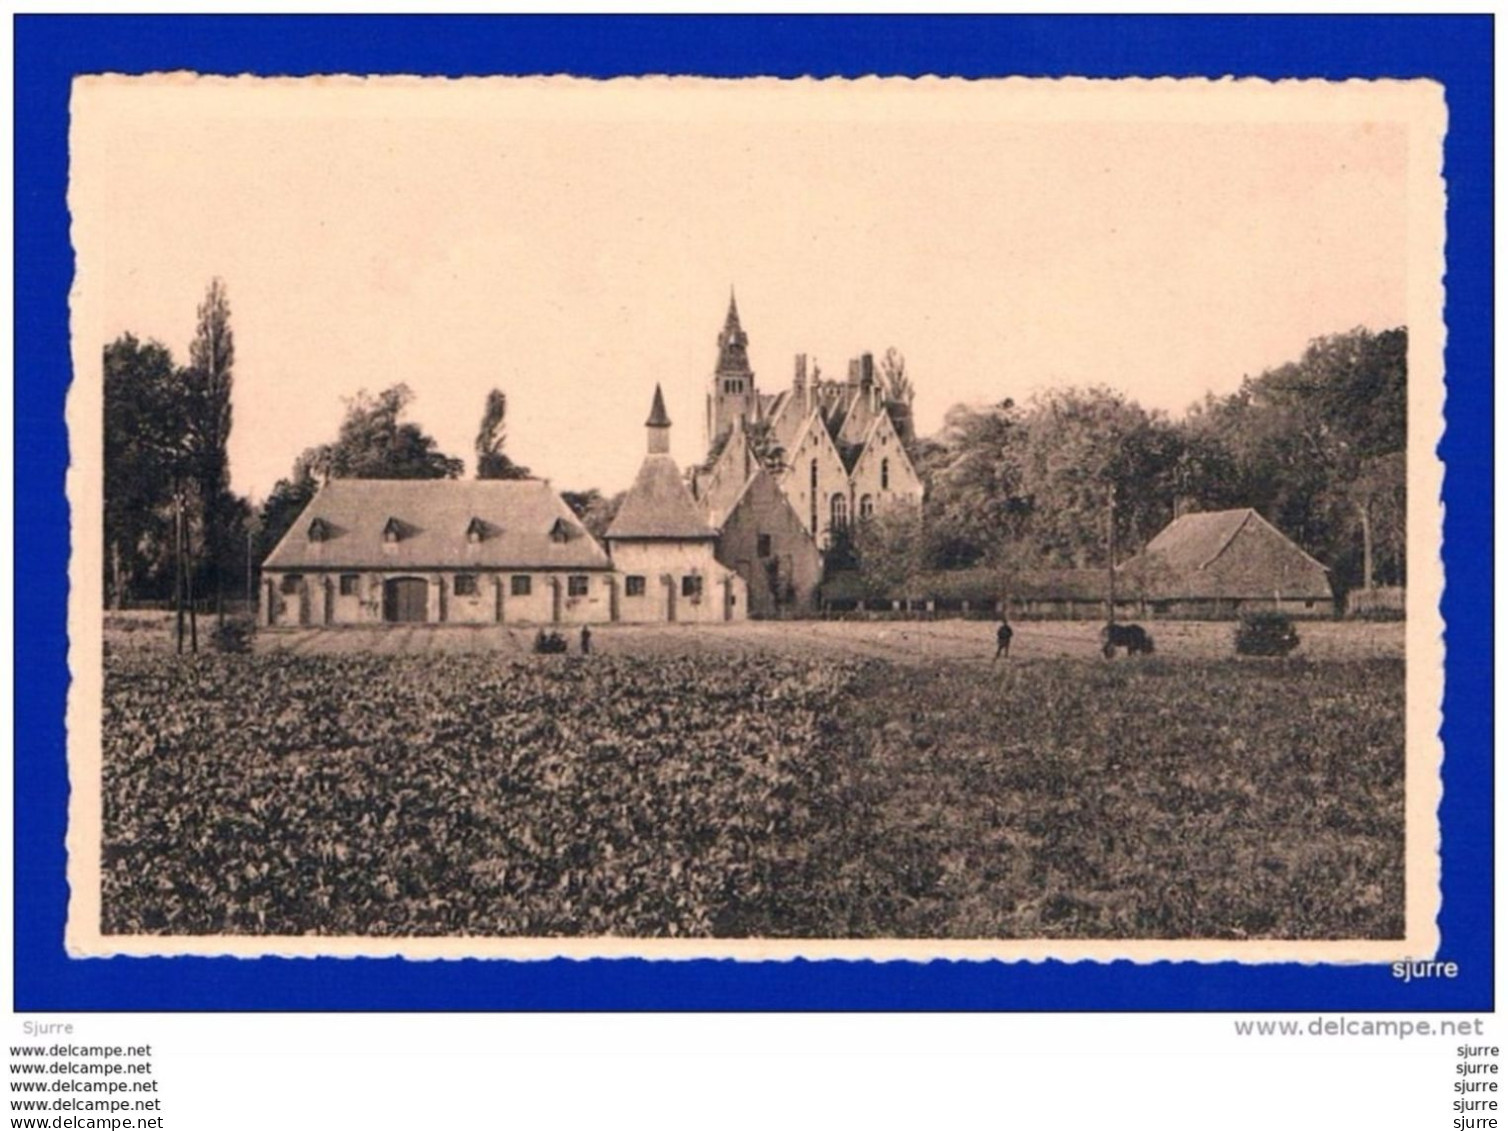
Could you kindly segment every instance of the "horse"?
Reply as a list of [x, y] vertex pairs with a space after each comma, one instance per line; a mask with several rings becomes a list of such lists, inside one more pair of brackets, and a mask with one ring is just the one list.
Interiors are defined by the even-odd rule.
[[1117, 648], [1124, 648], [1128, 655], [1152, 654], [1154, 650], [1152, 637], [1142, 626], [1134, 624], [1124, 625], [1109, 623], [1102, 630], [1100, 636], [1103, 654], [1108, 659], [1114, 657]]

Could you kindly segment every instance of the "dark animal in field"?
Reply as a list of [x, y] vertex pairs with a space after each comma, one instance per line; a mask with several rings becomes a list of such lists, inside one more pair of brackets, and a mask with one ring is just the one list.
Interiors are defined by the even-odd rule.
[[1014, 632], [1008, 623], [1002, 623], [997, 630], [997, 651], [993, 660], [998, 660], [1003, 656], [1009, 659], [1009, 651]]
[[1152, 654], [1154, 650], [1152, 638], [1142, 626], [1133, 624], [1125, 625], [1111, 623], [1106, 625], [1101, 632], [1102, 651], [1106, 658], [1113, 658], [1117, 648], [1124, 648], [1128, 655]]

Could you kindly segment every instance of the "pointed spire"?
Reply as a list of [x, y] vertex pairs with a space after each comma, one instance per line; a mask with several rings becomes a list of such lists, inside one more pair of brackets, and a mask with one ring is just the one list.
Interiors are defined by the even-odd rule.
[[666, 411], [660, 386], [657, 383], [649, 417], [646, 422], [648, 433], [648, 450], [650, 454], [667, 454], [669, 450], [669, 432], [671, 422]]
[[747, 355], [747, 335], [742, 329], [736, 302], [736, 294], [730, 286], [730, 302], [723, 329], [718, 337], [719, 357], [716, 371], [718, 375], [735, 376], [752, 376]]
[[671, 424], [664, 404], [661, 386], [657, 383], [654, 394], [650, 416], [646, 422], [647, 427], [669, 428]]

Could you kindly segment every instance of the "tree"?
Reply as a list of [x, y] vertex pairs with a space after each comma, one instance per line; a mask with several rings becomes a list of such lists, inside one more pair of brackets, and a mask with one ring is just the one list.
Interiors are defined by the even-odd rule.
[[1239, 390], [1227, 398], [1209, 401], [1188, 419], [1196, 432], [1213, 436], [1233, 460], [1241, 505], [1252, 505], [1331, 568], [1341, 588], [1369, 584], [1379, 576], [1403, 577], [1404, 454], [1407, 441], [1407, 331], [1403, 327], [1374, 334], [1361, 328], [1312, 340], [1299, 359], [1246, 379]]
[[106, 597], [116, 609], [144, 582], [155, 590], [172, 565], [166, 554], [169, 533], [163, 526], [160, 510], [172, 496], [172, 475], [179, 425], [174, 402], [175, 366], [170, 352], [157, 341], [141, 342], [128, 332], [103, 350], [104, 465], [103, 486], [105, 547], [107, 558]]
[[1031, 504], [1022, 492], [1021, 471], [1025, 435], [1021, 415], [1014, 402], [1008, 399], [989, 407], [954, 406], [946, 415], [940, 439], [919, 442], [917, 467], [927, 490], [931, 565], [939, 569], [962, 568], [976, 565], [998, 551], [1003, 544], [1022, 535]]
[[1162, 417], [1148, 412], [1119, 392], [1103, 387], [1055, 390], [1034, 397], [1021, 422], [1027, 439], [1020, 449], [1020, 490], [1030, 501], [1030, 535], [1048, 563], [1081, 567], [1106, 564], [1108, 550], [1107, 521], [1111, 497], [1115, 497], [1115, 540], [1118, 556], [1142, 545], [1172, 518], [1174, 479], [1180, 455], [1178, 432]]
[[373, 396], [363, 389], [346, 402], [347, 410], [336, 441], [307, 450], [302, 457], [311, 475], [320, 479], [346, 478], [399, 479], [459, 478], [464, 469], [463, 460], [440, 453], [437, 442], [416, 424], [399, 420], [413, 399], [413, 393], [406, 384], [399, 383]]
[[228, 444], [232, 423], [233, 368], [235, 351], [228, 299], [223, 280], [213, 278], [197, 311], [196, 333], [190, 347], [190, 366], [179, 375], [179, 393], [185, 426], [184, 447], [187, 475], [194, 483], [201, 513], [204, 555], [213, 575], [218, 613], [223, 620], [224, 574], [237, 558], [229, 521], [235, 505], [229, 490]]
[[604, 496], [599, 489], [591, 488], [583, 491], [565, 491], [560, 494], [562, 499], [592, 535], [600, 540], [612, 522], [627, 493], [619, 492], [611, 496]]
[[500, 389], [493, 388], [487, 395], [483, 417], [475, 443], [477, 479], [526, 479], [531, 477], [529, 469], [515, 463], [505, 454], [507, 397]]
[[346, 413], [335, 441], [305, 449], [296, 459], [290, 476], [278, 481], [261, 508], [255, 524], [255, 557], [260, 562], [273, 550], [317, 492], [320, 482], [335, 478], [397, 479], [458, 478], [464, 469], [463, 460], [440, 453], [437, 442], [414, 423], [399, 420], [414, 397], [409, 387], [399, 383], [374, 396], [363, 390], [346, 401]]
[[900, 351], [892, 346], [887, 349], [880, 363], [880, 371], [884, 395], [902, 443], [906, 446], [909, 453], [916, 440], [914, 425], [913, 405], [915, 393], [914, 387], [906, 372], [906, 359]]
[[909, 596], [919, 575], [927, 566], [927, 540], [923, 514], [921, 506], [897, 502], [870, 515], [859, 518], [852, 526], [851, 537], [853, 552], [867, 597], [893, 599]]

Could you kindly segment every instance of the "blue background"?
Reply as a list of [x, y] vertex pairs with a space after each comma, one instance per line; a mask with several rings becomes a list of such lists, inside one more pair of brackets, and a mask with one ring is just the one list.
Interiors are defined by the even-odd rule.
[[[1490, 1010], [1492, 1006], [1492, 211], [1492, 17], [688, 17], [466, 17], [22, 17], [15, 18], [16, 489], [15, 1002], [16, 1010], [976, 1009], [1007, 1010]], [[225, 73], [507, 73], [769, 75], [1227, 75], [1281, 77], [1433, 77], [1445, 84], [1451, 121], [1445, 152], [1448, 195], [1446, 511], [1447, 631], [1442, 957], [1461, 964], [1459, 978], [1402, 984], [1386, 968], [1170, 964], [770, 963], [604, 961], [407, 963], [400, 960], [68, 959], [61, 947], [66, 913], [65, 617], [68, 538], [64, 398], [70, 374], [67, 303], [73, 265], [66, 210], [68, 97], [74, 74], [179, 70]]]

